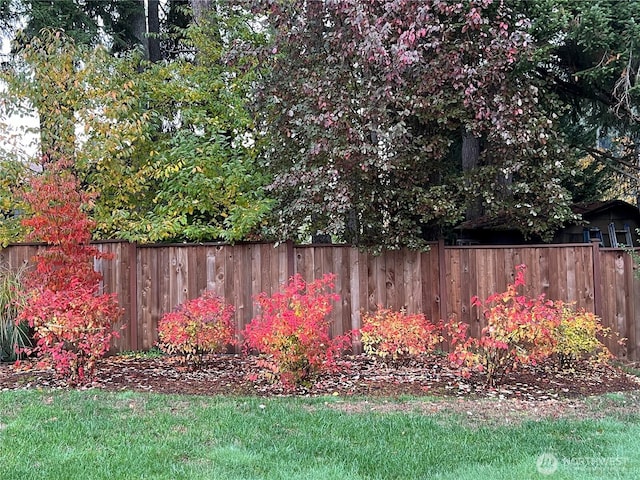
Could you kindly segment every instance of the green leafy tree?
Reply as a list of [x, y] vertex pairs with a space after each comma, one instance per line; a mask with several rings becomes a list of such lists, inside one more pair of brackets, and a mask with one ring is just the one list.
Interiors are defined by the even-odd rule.
[[[117, 71], [123, 68], [124, 61], [112, 57], [105, 48], [79, 45], [59, 30], [42, 30], [38, 35], [14, 51], [14, 68], [3, 71], [2, 76], [7, 88], [3, 93], [3, 118], [30, 115], [35, 111], [39, 119], [40, 154], [35, 158], [16, 158], [12, 151], [5, 155], [7, 171], [17, 173], [24, 169], [23, 163], [35, 167], [52, 160], [64, 159], [72, 162], [75, 174], [85, 182], [88, 172], [110, 169], [112, 181], [125, 185], [135, 180], [137, 171], [114, 168], [114, 164], [125, 165], [130, 157], [132, 140], [141, 135], [144, 114], [135, 109], [135, 92], [133, 83], [124, 81]], [[22, 208], [15, 196], [7, 194], [4, 212], [18, 211]], [[2, 237], [4, 241], [17, 239], [18, 235], [13, 229], [13, 222], [3, 222], [3, 227], [10, 230], [11, 235]]]
[[24, 209], [22, 203], [16, 196], [16, 186], [18, 189], [26, 177], [27, 170], [25, 165], [19, 161], [13, 160], [0, 160], [0, 245], [5, 248], [8, 243], [20, 240], [22, 235], [22, 229], [19, 216]]
[[256, 36], [252, 41], [260, 41], [261, 35], [251, 30], [244, 12], [235, 13], [229, 8], [217, 10], [212, 20], [184, 31], [181, 46], [183, 53], [171, 61], [149, 62], [135, 54], [115, 58], [104, 48], [79, 45], [59, 30], [45, 30], [16, 50], [15, 68], [5, 74], [7, 85], [5, 115], [28, 112], [35, 107], [40, 119], [40, 141], [44, 162], [62, 158], [72, 160], [74, 172], [90, 192], [98, 194], [93, 213], [97, 236], [141, 241], [212, 240], [240, 240], [256, 232], [271, 205], [263, 190], [266, 175], [256, 167], [255, 160], [259, 147], [259, 136], [246, 106], [254, 76], [251, 69], [230, 68], [226, 57], [230, 42], [237, 36]]
[[[92, 172], [90, 184], [103, 186], [101, 197], [96, 206], [100, 235], [139, 241], [193, 241], [220, 240], [235, 241], [256, 235], [272, 203], [263, 190], [269, 175], [257, 167], [256, 157], [260, 148], [260, 134], [247, 107], [251, 86], [256, 77], [254, 69], [244, 69], [242, 62], [251, 60], [247, 57], [234, 64], [228, 58], [230, 46], [238, 37], [253, 43], [262, 41], [262, 34], [252, 30], [247, 13], [222, 6], [209, 16], [187, 29], [181, 47], [187, 53], [169, 62], [140, 65], [144, 68], [130, 70], [130, 78], [135, 84], [139, 108], [146, 111], [148, 116], [143, 123], [144, 132], [132, 141], [132, 160], [145, 180], [138, 182], [139, 190], [128, 194], [115, 182], [109, 183], [110, 169]], [[106, 183], [110, 194], [105, 196]]]

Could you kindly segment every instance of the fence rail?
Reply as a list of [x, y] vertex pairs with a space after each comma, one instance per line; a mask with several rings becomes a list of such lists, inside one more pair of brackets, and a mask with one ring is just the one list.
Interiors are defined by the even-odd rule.
[[[545, 294], [549, 299], [570, 301], [599, 315], [607, 327], [627, 341], [623, 347], [613, 338], [608, 346], [617, 357], [640, 360], [640, 281], [634, 275], [634, 265], [630, 256], [620, 249], [601, 249], [596, 243], [528, 246], [454, 247], [434, 242], [426, 252], [403, 250], [386, 252], [377, 256], [346, 246], [327, 245], [295, 246], [290, 243], [277, 245], [260, 243], [230, 245], [218, 244], [139, 245], [124, 242], [97, 242], [98, 249], [115, 254], [112, 261], [96, 260], [96, 268], [103, 273], [103, 290], [116, 293], [124, 312], [120, 339], [114, 344], [113, 351], [149, 349], [156, 343], [158, 319], [179, 303], [199, 295], [206, 289], [213, 290], [236, 308], [235, 327], [241, 330], [257, 313], [253, 298], [260, 292], [272, 293], [292, 275], [299, 272], [307, 281], [329, 272], [337, 274], [336, 289], [342, 298], [333, 311], [332, 334], [339, 334], [359, 327], [361, 312], [375, 310], [377, 305], [423, 313], [430, 319], [456, 319], [469, 323], [472, 334], [477, 335], [484, 326], [484, 319], [476, 307], [469, 305], [473, 295], [483, 298], [506, 287], [514, 278], [515, 266], [527, 264], [525, 292], [529, 295]], [[0, 250], [0, 263], [14, 269], [31, 259], [42, 245], [16, 244]]]

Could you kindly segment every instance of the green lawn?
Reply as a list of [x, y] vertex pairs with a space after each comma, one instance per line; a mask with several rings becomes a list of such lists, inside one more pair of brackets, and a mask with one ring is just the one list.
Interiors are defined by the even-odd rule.
[[[477, 424], [469, 413], [370, 412], [350, 413], [333, 407], [344, 406], [346, 400], [335, 398], [286, 398], [278, 399], [170, 396], [127, 392], [109, 393], [98, 391], [42, 391], [0, 392], [0, 467], [4, 479], [323, 479], [537, 479], [596, 479], [637, 478], [640, 471], [640, 407], [634, 404], [622, 411], [616, 410], [603, 419], [525, 421], [514, 425]], [[607, 403], [628, 400], [614, 396], [603, 401], [586, 402], [584, 408], [603, 409]]]

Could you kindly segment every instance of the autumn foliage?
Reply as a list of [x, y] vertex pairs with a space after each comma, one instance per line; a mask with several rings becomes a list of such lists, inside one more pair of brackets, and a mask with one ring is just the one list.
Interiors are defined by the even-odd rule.
[[199, 297], [188, 301], [177, 306], [174, 311], [164, 315], [159, 322], [159, 346], [165, 353], [182, 355], [184, 362], [201, 363], [203, 354], [212, 353], [223, 353], [227, 347], [236, 343], [233, 321], [234, 307], [226, 304], [222, 299], [210, 291], [206, 291]]
[[332, 309], [332, 302], [339, 300], [339, 296], [332, 292], [335, 275], [328, 274], [308, 284], [298, 273], [279, 291], [270, 296], [263, 292], [257, 296], [256, 301], [260, 308], [260, 313], [247, 325], [244, 334], [247, 351], [257, 351], [265, 356], [263, 365], [286, 385], [294, 385], [309, 382], [316, 374], [336, 369], [336, 360], [349, 341], [349, 337], [345, 335], [331, 338], [329, 315]]
[[607, 350], [598, 338], [608, 335], [608, 331], [603, 328], [598, 317], [582, 310], [576, 311], [573, 305], [549, 300], [543, 295], [532, 297], [520, 294], [518, 289], [525, 285], [525, 264], [516, 268], [516, 279], [504, 292], [493, 294], [483, 301], [476, 297], [472, 297], [472, 304], [480, 309], [486, 321], [486, 326], [482, 329], [479, 338], [469, 337], [467, 324], [456, 322], [449, 323], [447, 329], [452, 349], [448, 357], [453, 365], [458, 367], [465, 377], [473, 371], [483, 373], [489, 385], [496, 385], [506, 373], [513, 371], [524, 365], [536, 365], [546, 360], [558, 358], [562, 366], [583, 356], [599, 360], [605, 359]]
[[555, 346], [554, 332], [559, 320], [554, 304], [542, 295], [532, 298], [519, 294], [518, 288], [525, 285], [525, 265], [519, 265], [516, 270], [515, 283], [508, 285], [507, 291], [491, 295], [484, 302], [475, 296], [472, 300], [472, 304], [480, 309], [486, 320], [487, 324], [482, 330], [479, 338], [468, 337], [465, 324], [450, 324], [451, 343], [454, 348], [450, 355], [451, 361], [464, 369], [471, 368], [486, 374], [487, 382], [492, 385], [500, 381], [504, 374], [517, 368], [521, 365], [535, 364], [551, 355]]
[[560, 317], [555, 333], [555, 355], [558, 361], [558, 366], [562, 368], [574, 367], [577, 361], [585, 356], [597, 362], [609, 360], [613, 356], [608, 348], [601, 341], [611, 336], [611, 330], [603, 326], [600, 320], [594, 313], [581, 309], [576, 309], [574, 305], [560, 302], [556, 302]]
[[424, 314], [407, 314], [404, 310], [397, 311], [380, 307], [373, 313], [364, 313], [362, 317], [362, 326], [360, 330], [361, 342], [365, 353], [385, 359], [389, 358], [394, 360], [421, 355], [431, 352], [442, 339], [439, 327], [428, 321]]
[[77, 180], [62, 161], [48, 164], [44, 174], [31, 180], [30, 190], [24, 193], [24, 200], [34, 215], [22, 220], [23, 226], [30, 229], [28, 239], [48, 244], [35, 257], [35, 269], [28, 272], [25, 282], [27, 300], [16, 321], [26, 321], [34, 331], [35, 347], [28, 353], [36, 353], [44, 363], [51, 363], [58, 373], [81, 382], [94, 375], [97, 360], [109, 350], [112, 339], [118, 335], [111, 327], [121, 314], [115, 295], [100, 293], [101, 274], [94, 267], [94, 259], [106, 260], [112, 257], [90, 245], [93, 224], [85, 210], [91, 203], [92, 198], [80, 190]]

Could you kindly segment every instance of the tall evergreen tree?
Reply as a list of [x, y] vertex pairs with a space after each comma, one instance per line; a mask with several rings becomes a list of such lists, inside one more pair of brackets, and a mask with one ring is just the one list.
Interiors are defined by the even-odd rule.
[[510, 2], [515, 9], [532, 20], [531, 33], [537, 47], [531, 66], [531, 74], [538, 79], [545, 92], [540, 99], [546, 102], [545, 108], [553, 115], [559, 116], [558, 125], [569, 140], [574, 158], [589, 158], [596, 164], [582, 175], [587, 190], [579, 190], [580, 195], [590, 193], [602, 196], [606, 183], [601, 180], [612, 173], [626, 179], [634, 195], [640, 194], [640, 0], [596, 0], [587, 2], [579, 0], [542, 0], [533, 2]]

